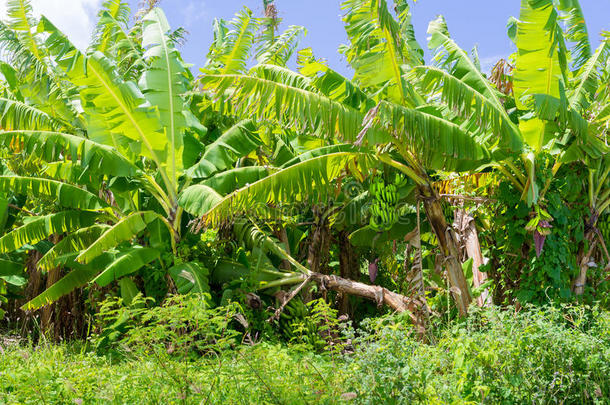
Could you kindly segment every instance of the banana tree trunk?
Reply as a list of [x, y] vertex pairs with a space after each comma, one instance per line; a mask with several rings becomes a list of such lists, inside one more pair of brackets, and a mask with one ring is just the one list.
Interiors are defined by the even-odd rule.
[[577, 277], [574, 281], [572, 285], [572, 289], [574, 294], [578, 296], [583, 295], [584, 293], [589, 265], [592, 255], [597, 243], [594, 239], [595, 233], [592, 231], [588, 232], [585, 238], [589, 244], [589, 248], [580, 259], [579, 263], [580, 269], [579, 273]]
[[[285, 227], [280, 225], [276, 230], [275, 235], [284, 246], [286, 251], [289, 255], [291, 254], [290, 249], [290, 245]], [[291, 265], [289, 261], [285, 260], [284, 259], [280, 265], [280, 269], [287, 270], [291, 269]]]
[[[54, 320], [56, 313], [56, 309], [60, 306], [58, 301], [51, 304], [47, 305], [42, 308], [41, 321], [41, 329], [48, 337], [57, 338], [56, 330], [57, 330]], [[51, 269], [47, 274], [46, 285], [46, 289], [51, 288], [55, 283], [61, 279], [61, 268], [57, 267], [58, 268]]]
[[314, 272], [322, 272], [328, 254], [330, 239], [329, 225], [327, 216], [325, 214], [324, 210], [318, 207], [314, 207], [313, 212], [315, 220], [315, 224], [312, 228], [313, 233], [309, 242], [307, 263], [310, 270]]
[[[484, 263], [477, 231], [473, 217], [466, 212], [463, 208], [459, 208], [456, 212], [455, 217], [455, 223], [461, 235], [467, 257], [473, 260], [472, 266], [473, 278], [473, 284], [476, 289], [484, 284], [488, 279], [487, 274], [479, 270]], [[489, 307], [492, 303], [489, 292], [486, 288], [477, 299], [478, 306], [483, 307]]]
[[429, 222], [437, 238], [451, 288], [451, 292], [457, 307], [461, 316], [466, 316], [472, 299], [463, 271], [461, 263], [459, 259], [459, 247], [454, 230], [447, 223], [440, 202], [440, 198], [437, 192], [428, 184], [419, 188], [420, 194], [423, 200], [424, 208]]
[[[421, 337], [425, 335], [429, 317], [429, 310], [426, 299], [423, 272], [421, 248], [420, 210], [419, 204], [417, 205], [417, 225], [414, 231], [407, 235], [405, 238], [407, 245], [405, 249], [405, 257], [403, 266], [409, 286], [408, 295], [410, 297], [418, 303], [418, 310], [416, 314], [417, 320], [416, 326]], [[414, 258], [412, 262], [410, 260], [410, 251], [412, 247], [414, 250]]]
[[[340, 273], [341, 277], [350, 280], [356, 280], [358, 275], [358, 263], [355, 251], [349, 239], [349, 233], [345, 231], [341, 231], [338, 236], [339, 252], [339, 259]], [[340, 298], [339, 309], [339, 314], [346, 314], [351, 317], [353, 314], [349, 304], [350, 302], [348, 294], [341, 294]]]

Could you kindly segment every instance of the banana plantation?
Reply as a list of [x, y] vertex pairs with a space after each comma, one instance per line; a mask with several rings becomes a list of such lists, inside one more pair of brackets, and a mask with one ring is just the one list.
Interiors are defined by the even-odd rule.
[[451, 37], [450, 22], [439, 16], [428, 24], [427, 38], [418, 38], [412, 22], [413, 3], [407, 0], [341, 0], [347, 42], [337, 50], [351, 69], [347, 78], [312, 49], [301, 46], [307, 27], [285, 25], [280, 18], [283, 1], [264, 0], [256, 11], [236, 5], [233, 19], [214, 19], [212, 44], [199, 44], [201, 61], [183, 61], [181, 47], [192, 39], [184, 28], [171, 27], [159, 1], [147, 0], [134, 10], [123, 0], [104, 0], [88, 47], [80, 50], [49, 18], [37, 14], [29, 0], [7, 0], [7, 16], [0, 26], [0, 404], [254, 403], [287, 404], [331, 403], [606, 404], [610, 402], [610, 163], [608, 140], [610, 120], [610, 32], [590, 33], [579, 0], [515, 0], [521, 13], [509, 20], [506, 34], [515, 52], [486, 72], [476, 51], [465, 50]]

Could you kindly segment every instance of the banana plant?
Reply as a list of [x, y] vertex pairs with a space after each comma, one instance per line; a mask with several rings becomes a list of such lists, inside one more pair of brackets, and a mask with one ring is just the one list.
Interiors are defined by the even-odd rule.
[[[607, 153], [607, 147], [600, 137], [600, 132], [590, 125], [591, 107], [596, 98], [605, 98], [599, 79], [604, 70], [608, 55], [608, 41], [604, 39], [597, 50], [592, 54], [582, 11], [577, 1], [537, 1], [521, 0], [521, 18], [513, 21], [508, 33], [517, 46], [516, 67], [512, 76], [512, 94], [503, 95], [485, 79], [477, 66], [469, 61], [466, 53], [460, 49], [449, 36], [444, 20], [438, 20], [430, 25], [431, 40], [429, 46], [437, 51], [437, 67], [416, 67], [413, 72], [422, 75], [428, 95], [455, 112], [470, 125], [477, 125], [482, 122], [490, 125], [490, 134], [496, 139], [510, 139], [515, 153], [507, 153], [501, 149], [495, 152], [494, 167], [514, 184], [529, 205], [544, 205], [544, 199], [553, 179], [562, 166], [571, 162], [600, 159]], [[537, 176], [536, 168], [547, 154], [552, 156], [552, 175], [542, 184]], [[566, 44], [566, 39], [574, 44], [570, 49]], [[562, 22], [569, 28], [564, 32]], [[544, 212], [539, 207], [533, 212]]]
[[259, 65], [251, 68], [248, 74], [204, 71], [200, 79], [203, 88], [215, 97], [223, 113], [269, 121], [281, 128], [287, 128], [321, 137], [331, 143], [352, 143], [353, 151], [331, 153], [294, 165], [233, 193], [214, 203], [203, 205], [208, 212], [200, 211], [208, 224], [215, 225], [237, 212], [243, 212], [255, 205], [278, 204], [301, 199], [314, 190], [319, 193], [341, 174], [345, 166], [355, 172], [367, 173], [366, 168], [383, 165], [391, 166], [407, 175], [416, 185], [446, 261], [453, 294], [461, 314], [465, 314], [471, 301], [461, 265], [456, 258], [456, 240], [445, 220], [437, 193], [433, 189], [430, 174], [435, 170], [470, 171], [490, 162], [492, 154], [518, 149], [520, 139], [504, 133], [497, 142], [479, 130], [455, 123], [450, 115], [426, 106], [424, 98], [406, 77], [407, 69], [423, 63], [423, 52], [415, 40], [406, 1], [397, 1], [398, 20], [391, 14], [384, 0], [368, 1], [350, 0], [344, 2], [346, 28], [351, 44], [342, 49], [356, 72], [353, 80], [346, 79], [314, 58], [310, 52], [302, 53], [300, 74], [279, 66]]
[[[84, 55], [45, 17], [34, 23], [28, 1], [21, 1], [27, 14], [23, 19], [37, 28], [31, 32], [41, 33], [33, 43], [53, 69], [44, 73], [71, 91], [69, 104], [78, 106], [78, 128], [63, 125], [67, 120], [46, 112], [46, 106], [26, 97], [6, 100], [2, 118], [6, 130], [0, 133], [0, 144], [12, 153], [39, 159], [44, 170], [35, 176], [13, 174], [0, 177], [0, 189], [27, 196], [33, 202], [40, 199], [53, 202], [52, 211], [23, 219], [22, 224], [0, 238], [0, 251], [7, 253], [56, 235], [62, 236], [38, 263], [43, 272], [66, 266], [71, 271], [50, 288], [23, 307], [34, 309], [51, 302], [74, 289], [92, 281], [103, 286], [135, 272], [160, 258], [168, 240], [174, 252], [182, 233], [181, 212], [177, 197], [183, 184], [181, 178], [203, 149], [194, 134], [205, 133], [205, 129], [191, 111], [188, 96], [192, 77], [176, 49], [167, 20], [161, 9], [154, 8], [141, 19], [141, 41], [131, 55], [142, 61], [138, 82], [130, 80], [134, 72], [120, 70], [122, 54], [114, 42], [131, 40], [122, 24], [106, 25], [107, 19], [124, 20], [126, 7], [123, 2], [109, 1], [101, 15], [100, 25], [108, 29], [99, 30], [90, 51]], [[21, 90], [23, 79], [11, 88], [13, 95]], [[15, 49], [9, 60], [19, 61], [19, 49]], [[13, 29], [16, 38], [28, 37]], [[185, 141], [195, 150], [184, 151]], [[33, 53], [33, 45], [22, 52]], [[194, 272], [195, 263], [186, 267]]]

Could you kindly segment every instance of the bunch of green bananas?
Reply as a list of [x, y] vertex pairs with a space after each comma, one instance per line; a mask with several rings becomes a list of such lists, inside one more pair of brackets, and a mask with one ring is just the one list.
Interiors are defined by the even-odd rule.
[[281, 333], [289, 340], [295, 337], [295, 334], [293, 324], [296, 322], [303, 322], [309, 316], [309, 312], [303, 301], [300, 298], [296, 297], [287, 303], [280, 315], [279, 325]]
[[370, 214], [370, 225], [372, 229], [378, 232], [383, 231], [388, 231], [398, 220], [397, 206], [399, 198], [398, 188], [404, 186], [406, 179], [399, 174], [396, 174], [394, 182], [389, 184], [379, 177], [375, 178], [372, 182], [369, 189], [370, 194], [376, 199], [371, 205], [369, 210]]
[[610, 236], [610, 214], [604, 214], [598, 218], [597, 227], [600, 231], [606, 243], [608, 243]]

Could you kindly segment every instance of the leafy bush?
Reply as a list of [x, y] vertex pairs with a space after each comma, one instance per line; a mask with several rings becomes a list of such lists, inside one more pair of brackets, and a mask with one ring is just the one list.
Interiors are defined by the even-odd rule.
[[351, 387], [358, 395], [358, 401], [362, 403], [376, 403], [409, 402], [446, 403], [607, 403], [610, 394], [610, 313], [562, 306], [561, 308], [531, 309], [519, 313], [497, 310], [475, 311], [467, 322], [436, 329], [438, 334], [429, 338], [437, 343], [430, 346], [416, 341], [411, 330], [402, 322], [390, 319], [368, 323], [368, 333], [356, 340], [357, 352], [347, 360]]
[[229, 325], [240, 310], [236, 303], [231, 303], [224, 307], [210, 308], [209, 297], [203, 294], [190, 294], [188, 295], [177, 295], [166, 299], [161, 306], [149, 307], [145, 304], [151, 301], [139, 295], [126, 307], [121, 298], [111, 298], [104, 302], [98, 314], [100, 334], [93, 337], [92, 340], [99, 351], [105, 349], [119, 349], [123, 354], [140, 355], [154, 352], [178, 356], [198, 356], [222, 351], [230, 348], [238, 343], [237, 337], [241, 334]]

